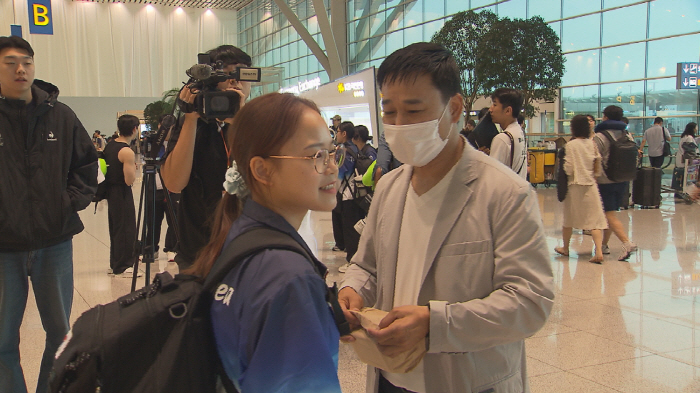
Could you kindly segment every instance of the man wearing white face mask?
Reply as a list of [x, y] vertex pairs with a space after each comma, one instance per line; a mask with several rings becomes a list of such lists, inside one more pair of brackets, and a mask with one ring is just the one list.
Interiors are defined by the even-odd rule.
[[505, 88], [499, 88], [492, 95], [492, 104], [489, 110], [494, 122], [500, 125], [504, 131], [493, 138], [489, 155], [512, 169], [524, 179], [527, 177], [527, 153], [524, 134], [522, 128], [518, 123], [518, 118], [522, 107], [523, 99], [521, 94], [517, 90]]
[[[401, 392], [435, 393], [440, 392], [529, 392], [526, 369], [524, 339], [538, 331], [546, 321], [553, 303], [552, 274], [536, 197], [527, 183], [512, 171], [471, 147], [456, 129], [463, 108], [458, 67], [450, 52], [437, 44], [417, 43], [392, 53], [382, 64], [377, 72], [377, 82], [382, 92], [383, 120], [386, 139], [393, 152], [405, 165], [385, 175], [377, 187], [358, 249], [341, 285], [339, 296], [347, 320], [355, 327], [360, 323], [350, 310], [373, 307], [389, 312], [376, 329], [366, 330], [387, 357], [412, 350], [426, 339], [427, 353], [416, 368], [405, 374], [391, 373], [370, 367], [368, 371], [368, 392], [392, 393]], [[354, 341], [353, 336], [344, 336], [343, 341]]]

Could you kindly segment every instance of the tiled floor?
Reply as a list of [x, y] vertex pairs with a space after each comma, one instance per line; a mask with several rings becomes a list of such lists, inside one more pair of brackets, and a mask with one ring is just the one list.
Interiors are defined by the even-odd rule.
[[[531, 389], [533, 393], [586, 392], [700, 392], [700, 307], [692, 289], [700, 289], [700, 270], [696, 270], [700, 232], [700, 206], [675, 203], [671, 196], [667, 196], [658, 210], [630, 210], [617, 213], [640, 249], [626, 262], [617, 262], [616, 257], [622, 246], [614, 237], [610, 244], [612, 253], [601, 266], [588, 263], [592, 247], [591, 237], [575, 234], [572, 241], [572, 256], [567, 258], [551, 255], [556, 287], [556, 302], [550, 318], [542, 330], [526, 341]], [[94, 214], [91, 206], [80, 214], [87, 229], [74, 238], [75, 290], [72, 321], [90, 307], [113, 300], [129, 291], [130, 280], [107, 276], [109, 245], [106, 208]], [[30, 297], [22, 328], [22, 361], [30, 393], [34, 390], [44, 338], [34, 299]], [[319, 256], [331, 269], [330, 281], [338, 281], [342, 275], [336, 269], [345, 261], [342, 254], [330, 251], [333, 244], [330, 213], [312, 213], [306, 237], [316, 243]], [[350, 348], [341, 344], [339, 373], [344, 393], [364, 393], [365, 370]], [[553, 189], [537, 189], [550, 249], [561, 243], [561, 209]], [[162, 255], [157, 269], [177, 270], [176, 265], [167, 263]]]

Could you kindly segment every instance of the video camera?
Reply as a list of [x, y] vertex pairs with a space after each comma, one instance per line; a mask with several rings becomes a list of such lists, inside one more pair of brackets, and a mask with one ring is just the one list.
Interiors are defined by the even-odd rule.
[[206, 120], [232, 118], [240, 107], [240, 95], [234, 91], [221, 91], [216, 88], [218, 84], [230, 79], [234, 79], [239, 81], [256, 82], [261, 81], [262, 68], [246, 67], [238, 67], [230, 73], [224, 71], [224, 65], [222, 61], [212, 62], [209, 54], [198, 54], [198, 63], [185, 72], [191, 79], [187, 82], [191, 91], [199, 90], [192, 107], [178, 99], [178, 103], [183, 112], [197, 111]]

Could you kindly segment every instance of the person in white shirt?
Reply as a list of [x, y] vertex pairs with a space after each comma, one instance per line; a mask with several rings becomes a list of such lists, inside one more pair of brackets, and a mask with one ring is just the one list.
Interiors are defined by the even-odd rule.
[[642, 142], [640, 146], [640, 151], [643, 151], [647, 141], [649, 145], [648, 154], [651, 167], [661, 168], [663, 164], [664, 158], [663, 151], [665, 142], [672, 140], [668, 130], [663, 127], [663, 119], [660, 117], [656, 117], [654, 121], [654, 125], [645, 131], [644, 133]]
[[494, 122], [500, 125], [504, 131], [495, 137], [492, 142], [489, 155], [510, 168], [517, 173], [524, 179], [527, 177], [527, 151], [525, 143], [525, 137], [522, 129], [518, 123], [517, 118], [521, 111], [523, 100], [522, 96], [519, 91], [513, 89], [503, 88], [499, 88], [492, 95], [492, 104], [489, 111]]
[[[358, 248], [340, 286], [339, 300], [349, 323], [357, 329], [359, 321], [350, 311], [358, 311], [366, 306], [389, 312], [375, 329], [366, 329], [384, 355], [393, 356], [410, 351], [427, 337], [427, 353], [415, 369], [402, 375], [369, 367], [367, 391], [383, 393], [402, 392], [432, 393], [445, 392], [484, 392], [517, 393], [529, 392], [524, 339], [538, 331], [545, 323], [553, 304], [553, 279], [537, 198], [529, 184], [509, 169], [472, 147], [459, 133], [457, 125], [463, 110], [459, 70], [452, 53], [435, 43], [415, 43], [393, 53], [383, 61], [377, 73], [377, 83], [382, 93], [384, 134], [391, 150], [404, 165], [384, 175], [377, 186]], [[343, 336], [342, 341], [351, 342], [355, 337]]]

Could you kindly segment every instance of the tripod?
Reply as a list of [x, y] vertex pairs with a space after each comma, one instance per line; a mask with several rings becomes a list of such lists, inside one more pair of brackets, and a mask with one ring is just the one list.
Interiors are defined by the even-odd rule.
[[[155, 230], [156, 221], [155, 217], [156, 203], [156, 176], [159, 177], [166, 197], [168, 212], [172, 218], [171, 223], [174, 224], [174, 230], [179, 244], [180, 236], [177, 223], [177, 217], [175, 214], [172, 200], [169, 192], [164, 185], [160, 171], [160, 163], [154, 158], [146, 156], [143, 168], [142, 183], [137, 220], [137, 228], [136, 232], [137, 236], [134, 243], [134, 253], [140, 250], [139, 254], [143, 256], [143, 261], [146, 265], [145, 278], [145, 286], [150, 285], [150, 267], [154, 260], [155, 244], [160, 240], [155, 238]], [[131, 291], [135, 292], [138, 273], [139, 258], [137, 258], [134, 265], [134, 273], [132, 278]], [[150, 229], [152, 235], [150, 239], [150, 244], [146, 244], [148, 241], [147, 233]], [[141, 240], [138, 240], [138, 234], [141, 227]], [[151, 197], [146, 197], [145, 204], [144, 199], [147, 195]], [[143, 209], [143, 217], [141, 214]]]

